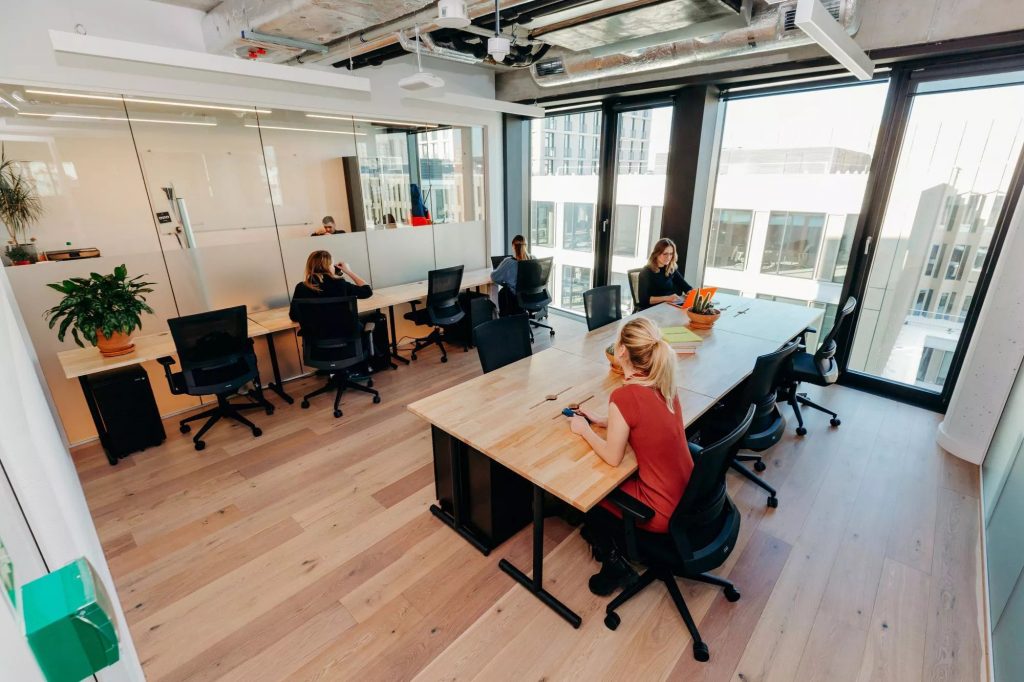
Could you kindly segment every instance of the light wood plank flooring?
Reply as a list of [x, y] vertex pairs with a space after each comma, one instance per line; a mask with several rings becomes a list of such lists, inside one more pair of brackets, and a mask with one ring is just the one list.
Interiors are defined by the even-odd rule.
[[[447, 365], [430, 349], [414, 365], [377, 376], [384, 403], [374, 406], [365, 395], [346, 395], [343, 419], [331, 418], [329, 397], [318, 398], [310, 411], [282, 405], [273, 416], [255, 415], [265, 434], [256, 440], [240, 427], [219, 424], [207, 437], [208, 448], [199, 454], [168, 419], [168, 442], [110, 468], [96, 445], [79, 448], [74, 458], [149, 680], [588, 680], [953, 680], [982, 680], [984, 654], [979, 624], [980, 566], [977, 468], [945, 454], [934, 445], [935, 414], [843, 388], [810, 392], [842, 413], [843, 427], [833, 431], [822, 414], [808, 413], [809, 436], [798, 440], [792, 432], [768, 455], [765, 477], [780, 489], [780, 508], [770, 511], [760, 490], [736, 478], [729, 483], [744, 515], [739, 543], [721, 573], [735, 580], [744, 598], [732, 605], [708, 585], [684, 584], [684, 593], [713, 653], [710, 664], [693, 661], [689, 638], [666, 592], [655, 584], [620, 610], [622, 625], [613, 633], [602, 625], [603, 600], [588, 593], [585, 580], [596, 568], [576, 530], [557, 520], [548, 522], [545, 578], [550, 590], [583, 616], [583, 627], [575, 631], [496, 568], [500, 557], [528, 566], [531, 544], [526, 530], [485, 558], [428, 513], [433, 491], [429, 430], [404, 405], [480, 373], [475, 352], [452, 351]], [[555, 317], [560, 335], [584, 334], [583, 324]], [[312, 389], [314, 379], [289, 383], [292, 396]], [[549, 344], [542, 332], [535, 347]]]

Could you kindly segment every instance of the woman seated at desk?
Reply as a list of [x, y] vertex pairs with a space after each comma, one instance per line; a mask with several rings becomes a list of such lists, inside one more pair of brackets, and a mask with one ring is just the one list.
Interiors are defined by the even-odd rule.
[[518, 273], [518, 262], [531, 258], [527, 250], [525, 238], [521, 235], [516, 235], [512, 241], [513, 255], [505, 258], [494, 270], [490, 275], [491, 281], [502, 287], [498, 294], [497, 304], [501, 315], [505, 315], [516, 311], [515, 296], [515, 290]]
[[[360, 299], [371, 298], [373, 289], [345, 263], [334, 264], [331, 254], [323, 249], [311, 253], [307, 259], [304, 280], [296, 285], [293, 295], [289, 313], [289, 317], [294, 321], [298, 322], [296, 301], [301, 299], [316, 298], [329, 298], [353, 296]], [[343, 276], [350, 278], [352, 282], [347, 281]]]
[[[571, 430], [584, 438], [602, 460], [617, 467], [623, 460], [627, 443], [632, 447], [637, 459], [638, 473], [619, 486], [623, 491], [653, 509], [656, 515], [648, 522], [637, 525], [640, 529], [653, 533], [668, 533], [670, 519], [689, 481], [694, 465], [688, 446], [675, 381], [675, 355], [652, 321], [641, 317], [629, 321], [622, 327], [615, 345], [615, 355], [625, 374], [625, 384], [611, 393], [606, 417], [580, 410], [570, 421]], [[583, 536], [591, 545], [594, 557], [602, 563], [601, 571], [590, 578], [589, 586], [594, 595], [605, 596], [637, 579], [636, 573], [623, 557], [625, 546], [624, 528], [620, 511], [610, 503], [603, 502], [587, 514]], [[608, 429], [604, 438], [594, 432], [590, 424]]]
[[657, 241], [647, 263], [638, 275], [638, 300], [640, 309], [645, 309], [663, 302], [673, 302], [680, 296], [693, 288], [686, 282], [678, 268], [676, 247], [672, 239], [662, 238]]

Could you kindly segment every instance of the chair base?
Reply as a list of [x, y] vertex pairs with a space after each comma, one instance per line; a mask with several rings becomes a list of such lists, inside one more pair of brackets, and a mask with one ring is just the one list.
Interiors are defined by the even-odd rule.
[[378, 391], [372, 388], [373, 384], [372, 378], [367, 378], [365, 383], [360, 383], [353, 379], [351, 374], [346, 371], [331, 373], [324, 386], [308, 394], [304, 395], [300, 407], [307, 410], [310, 406], [310, 399], [326, 393], [335, 392], [335, 397], [333, 407], [333, 414], [336, 419], [344, 415], [339, 406], [345, 389], [352, 389], [373, 395], [373, 403], [380, 403], [381, 399]]
[[190, 422], [206, 419], [206, 421], [192, 439], [196, 450], [200, 451], [204, 449], [206, 445], [202, 438], [220, 419], [225, 418], [234, 420], [250, 429], [254, 437], [262, 436], [262, 430], [251, 421], [242, 416], [240, 412], [244, 410], [255, 409], [263, 409], [267, 415], [273, 414], [275, 407], [263, 397], [262, 387], [257, 384], [255, 397], [250, 396], [253, 402], [240, 404], [230, 402], [229, 398], [231, 394], [217, 395], [218, 406], [180, 420], [179, 425], [180, 433], [188, 433], [191, 429]]
[[778, 499], [776, 490], [753, 472], [746, 468], [740, 461], [755, 461], [761, 465], [759, 468], [756, 463], [755, 466], [759, 471], [763, 470], [764, 466], [760, 456], [742, 456], [744, 460], [738, 455], [730, 465], [732, 469], [766, 491], [770, 495], [767, 499], [767, 506], [770, 508], [778, 508]]
[[[441, 362], [446, 363], [448, 359], [443, 332], [441, 328], [434, 328], [431, 333], [424, 337], [414, 339], [414, 346], [410, 356], [412, 360], [417, 360], [417, 353], [435, 344], [440, 349], [441, 355]], [[464, 352], [468, 352], [469, 347], [468, 343], [464, 343], [463, 348]]]
[[797, 435], [802, 436], [806, 435], [807, 431], [804, 425], [803, 416], [801, 410], [801, 405], [821, 412], [830, 415], [830, 426], [837, 427], [841, 425], [841, 421], [837, 413], [809, 399], [806, 393], [798, 393], [795, 385], [788, 392], [786, 400], [793, 410], [798, 423], [796, 430]]
[[[710, 652], [699, 631], [676, 581], [676, 576], [667, 571], [649, 569], [642, 574], [637, 581], [625, 589], [606, 606], [605, 626], [614, 631], [622, 621], [615, 611], [626, 602], [656, 580], [660, 580], [666, 587], [693, 641], [693, 656], [697, 661], [706, 662], [710, 659]], [[697, 581], [723, 588], [723, 593], [728, 601], [734, 602], [740, 599], [740, 594], [731, 582], [708, 573], [684, 576], [685, 579]]]

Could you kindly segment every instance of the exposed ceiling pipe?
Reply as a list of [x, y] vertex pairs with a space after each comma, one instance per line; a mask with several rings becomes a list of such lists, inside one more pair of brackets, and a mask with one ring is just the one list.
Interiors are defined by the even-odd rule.
[[[542, 87], [550, 87], [603, 78], [612, 78], [708, 61], [745, 56], [770, 51], [795, 48], [813, 43], [812, 39], [797, 27], [787, 25], [795, 11], [795, 2], [764, 7], [753, 16], [749, 26], [741, 29], [659, 45], [627, 54], [617, 54], [597, 57], [584, 52], [563, 54], [534, 64], [530, 70], [535, 82]], [[838, 14], [838, 21], [850, 35], [855, 35], [860, 28], [862, 0], [826, 0], [823, 4], [832, 6]]]
[[[436, 24], [436, 8], [430, 7], [397, 20], [351, 36], [347, 36], [332, 42], [325, 54], [300, 55], [292, 59], [289, 63], [311, 63], [344, 61], [398, 43], [398, 32], [410, 29], [419, 24], [422, 35], [441, 28]], [[468, 14], [471, 19], [476, 19], [494, 12], [494, 0], [482, 0], [468, 5]], [[533, 0], [499, 0], [500, 9], [504, 10], [530, 3]]]
[[410, 40], [404, 31], [398, 31], [395, 36], [401, 47], [408, 52], [416, 54], [419, 61], [419, 51], [415, 43], [419, 42], [422, 50], [429, 56], [466, 64], [478, 64], [483, 60], [471, 54], [438, 46], [428, 34], [418, 33], [415, 40]]

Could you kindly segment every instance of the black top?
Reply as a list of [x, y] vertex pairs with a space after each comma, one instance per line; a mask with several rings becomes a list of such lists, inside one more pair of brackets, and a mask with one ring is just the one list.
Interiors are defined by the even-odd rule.
[[320, 291], [311, 290], [303, 281], [297, 284], [294, 291], [290, 308], [289, 316], [292, 321], [298, 322], [296, 300], [306, 298], [331, 298], [353, 296], [359, 299], [365, 299], [372, 296], [372, 288], [368, 285], [358, 286], [340, 277], [324, 277]]
[[650, 299], [652, 297], [675, 295], [681, 295], [688, 292], [693, 288], [685, 280], [680, 270], [676, 269], [672, 275], [666, 275], [664, 267], [656, 272], [645, 266], [640, 272], [638, 278], [638, 297], [640, 309], [645, 309], [651, 306]]

